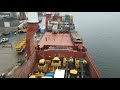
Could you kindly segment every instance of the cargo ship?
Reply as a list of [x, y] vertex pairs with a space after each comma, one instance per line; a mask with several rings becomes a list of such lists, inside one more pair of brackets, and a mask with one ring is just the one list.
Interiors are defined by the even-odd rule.
[[45, 29], [45, 33], [42, 34], [42, 36], [37, 44], [37, 46], [35, 49], [34, 42], [34, 35], [37, 31], [39, 29], [38, 22], [39, 22], [38, 19], [37, 12], [29, 12], [28, 15], [28, 24], [26, 36], [26, 54], [27, 52], [26, 58], [26, 62], [21, 71], [19, 72], [18, 77], [19, 78], [100, 78], [100, 74], [87, 51], [87, 49], [84, 44], [82, 38], [81, 38], [79, 33], [75, 29], [75, 25], [73, 21], [73, 17], [72, 15], [68, 15], [62, 16], [59, 14], [46, 14]]

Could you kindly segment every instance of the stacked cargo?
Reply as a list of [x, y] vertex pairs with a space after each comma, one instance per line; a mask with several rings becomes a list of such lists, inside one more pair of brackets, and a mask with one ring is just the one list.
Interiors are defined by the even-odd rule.
[[69, 23], [67, 22], [65, 22], [65, 27], [64, 31], [67, 32], [69, 31]]
[[70, 30], [75, 30], [75, 25], [74, 24], [70, 24]]
[[50, 23], [49, 25], [48, 23], [48, 32], [51, 32], [52, 30], [52, 26], [54, 26]]
[[[58, 32], [69, 32], [70, 30], [74, 30], [75, 28], [75, 27], [73, 23], [73, 16], [72, 15], [68, 15], [68, 14], [64, 16], [54, 16], [50, 19], [48, 21], [48, 29], [47, 27], [48, 30], [46, 31], [50, 32], [54, 31], [53, 32], [55, 31], [56, 32], [60, 31]], [[54, 26], [55, 27], [54, 25], [58, 25], [57, 28], [58, 26], [58, 30], [56, 30], [52, 27]], [[52, 30], [53, 29], [55, 30]]]
[[69, 22], [72, 23], [73, 23], [73, 17], [74, 16], [70, 15], [70, 19]]
[[63, 15], [62, 20], [62, 22], [65, 22], [65, 17]]
[[70, 13], [70, 15], [65, 15], [65, 22], [73, 23], [73, 17]]
[[63, 32], [64, 30], [64, 22], [59, 22], [58, 26], [59, 32]]
[[81, 40], [80, 36], [77, 31], [73, 30], [72, 29], [71, 34], [72, 40], [75, 46], [80, 45], [78, 44], [82, 44], [82, 38]]
[[65, 15], [65, 22], [69, 22], [70, 18], [70, 15]]

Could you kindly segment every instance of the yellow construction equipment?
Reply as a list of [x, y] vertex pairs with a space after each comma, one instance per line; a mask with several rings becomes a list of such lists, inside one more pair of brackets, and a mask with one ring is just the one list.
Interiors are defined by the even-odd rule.
[[45, 72], [46, 74], [47, 70], [47, 65], [45, 59], [41, 59], [40, 58], [39, 63], [37, 70], [39, 72]]
[[54, 70], [57, 69], [59, 68], [57, 67], [61, 67], [61, 62], [59, 57], [55, 57], [52, 59], [51, 66], [53, 67], [53, 71], [52, 72], [56, 71]]
[[63, 62], [63, 67], [66, 67], [67, 62], [65, 61], [67, 61], [66, 57], [64, 57]]
[[27, 31], [27, 29], [21, 29], [16, 32], [20, 33], [26, 33]]
[[22, 52], [25, 48], [26, 46], [26, 42], [27, 41], [23, 40], [21, 41], [17, 44], [15, 48], [18, 53]]
[[41, 72], [37, 72], [39, 73], [35, 73], [35, 75], [37, 78], [41, 78], [41, 77], [45, 76], [45, 73]]
[[32, 75], [28, 78], [36, 78], [36, 76], [34, 75]]
[[83, 59], [82, 60], [78, 58], [75, 58], [75, 66], [76, 68], [80, 68], [80, 63], [88, 64], [87, 63], [87, 61]]
[[29, 78], [40, 78], [46, 75], [44, 74], [46, 73], [40, 72], [42, 73], [38, 72], [37, 73], [29, 75]]
[[75, 66], [76, 68], [80, 68], [80, 60], [76, 58], [75, 59]]
[[61, 66], [61, 62], [59, 57], [54, 57], [52, 60], [51, 66], [57, 67]]
[[78, 71], [74, 69], [71, 69], [70, 71], [70, 75], [69, 73], [68, 78], [80, 78], [77, 76], [78, 72]]

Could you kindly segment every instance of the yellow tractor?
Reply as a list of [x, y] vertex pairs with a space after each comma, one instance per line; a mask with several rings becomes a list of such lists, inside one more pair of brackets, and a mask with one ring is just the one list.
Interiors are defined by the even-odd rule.
[[78, 73], [78, 71], [74, 69], [71, 69], [70, 71], [70, 75], [69, 73], [68, 78], [79, 78]]
[[73, 58], [71, 56], [70, 58], [64, 57], [63, 61], [63, 65], [64, 69], [66, 66], [68, 69], [68, 70], [73, 68], [74, 64], [73, 66]]
[[75, 66], [77, 69], [80, 68], [80, 63], [87, 64], [87, 61], [83, 59], [75, 58]]
[[45, 72], [46, 74], [47, 70], [47, 65], [45, 61], [45, 59], [40, 59], [39, 62], [39, 64], [37, 68], [37, 72]]
[[53, 71], [50, 72], [54, 72], [56, 68], [57, 70], [59, 66], [60, 68], [61, 66], [61, 62], [59, 57], [55, 57], [52, 59], [51, 66], [53, 67]]

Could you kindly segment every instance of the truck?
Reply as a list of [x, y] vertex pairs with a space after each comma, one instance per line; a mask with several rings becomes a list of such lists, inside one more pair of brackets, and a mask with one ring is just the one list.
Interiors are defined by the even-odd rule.
[[3, 38], [0, 40], [0, 44], [6, 42], [10, 41], [9, 40], [9, 38]]
[[27, 31], [27, 29], [21, 29], [16, 32], [20, 33], [26, 33]]
[[25, 50], [26, 45], [26, 41], [24, 40], [21, 41], [17, 44], [15, 48], [17, 50], [15, 51], [19, 53], [23, 52], [24, 48]]

